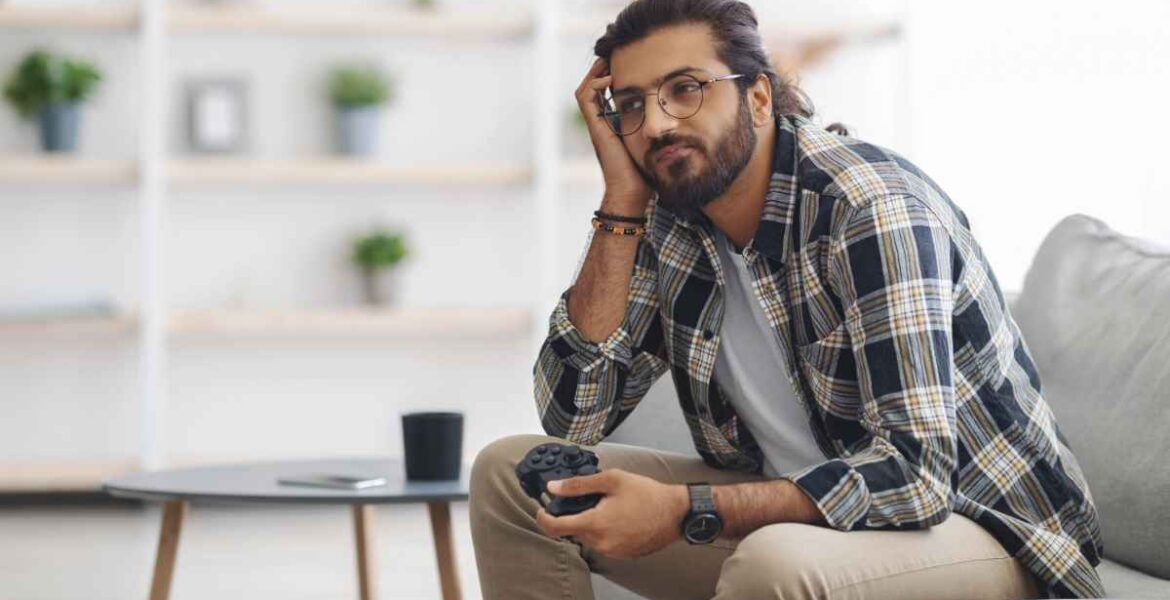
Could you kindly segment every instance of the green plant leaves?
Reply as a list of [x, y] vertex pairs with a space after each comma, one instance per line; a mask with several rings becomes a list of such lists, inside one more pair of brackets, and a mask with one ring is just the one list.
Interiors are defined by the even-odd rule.
[[355, 240], [352, 258], [355, 264], [366, 270], [375, 270], [389, 267], [395, 265], [408, 255], [405, 237], [401, 234], [384, 231], [377, 231]]
[[339, 67], [332, 72], [330, 83], [330, 94], [334, 103], [338, 106], [363, 106], [381, 104], [391, 101], [393, 96], [393, 88], [391, 78], [386, 74], [374, 67]]
[[31, 52], [19, 63], [5, 83], [4, 96], [23, 118], [32, 118], [50, 104], [62, 102], [81, 102], [90, 98], [103, 78], [96, 66], [88, 61], [57, 55], [41, 48]]

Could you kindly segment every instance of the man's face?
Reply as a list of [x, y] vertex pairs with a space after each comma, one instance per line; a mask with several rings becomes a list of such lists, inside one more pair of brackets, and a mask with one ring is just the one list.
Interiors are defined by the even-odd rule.
[[632, 89], [649, 94], [644, 105], [644, 122], [639, 130], [622, 138], [643, 177], [658, 194], [662, 202], [681, 217], [691, 219], [697, 216], [700, 208], [724, 193], [750, 160], [757, 138], [747, 100], [741, 97], [734, 80], [705, 85], [701, 109], [690, 118], [678, 119], [663, 111], [654, 95], [663, 77], [685, 67], [693, 68], [685, 71], [702, 81], [731, 73], [717, 57], [708, 26], [703, 24], [689, 24], [661, 29], [643, 39], [615, 51], [610, 60], [613, 91]]

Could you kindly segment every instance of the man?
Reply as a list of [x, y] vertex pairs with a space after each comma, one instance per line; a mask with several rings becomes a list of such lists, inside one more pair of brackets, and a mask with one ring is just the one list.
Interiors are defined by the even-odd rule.
[[[650, 598], [959, 598], [1092, 597], [1104, 593], [1095, 569], [1102, 547], [1091, 494], [1044, 398], [1033, 361], [965, 216], [925, 173], [894, 152], [815, 127], [810, 106], [768, 63], [750, 7], [732, 0], [635, 0], [594, 46], [599, 58], [576, 92], [607, 182], [588, 253], [574, 285], [561, 296], [534, 371], [537, 406], [547, 436], [517, 435], [493, 442], [479, 454], [472, 470], [470, 517], [484, 599], [592, 598], [591, 570]], [[604, 494], [598, 506], [576, 515], [553, 517], [521, 492], [512, 472], [519, 459], [538, 443], [562, 441], [588, 446], [600, 456], [601, 473], [559, 482], [555, 495]], [[601, 441], [628, 417], [657, 378], [669, 369], [700, 459]]]

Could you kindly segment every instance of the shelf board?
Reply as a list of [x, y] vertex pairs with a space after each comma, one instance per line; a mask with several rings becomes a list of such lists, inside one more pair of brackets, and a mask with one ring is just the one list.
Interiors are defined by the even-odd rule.
[[246, 183], [276, 185], [301, 184], [389, 184], [412, 185], [518, 185], [530, 182], [532, 175], [530, 167], [511, 165], [478, 165], [447, 167], [406, 167], [370, 161], [339, 158], [288, 160], [267, 160], [243, 158], [190, 158], [173, 160], [168, 163], [170, 181], [179, 184]]
[[276, 9], [247, 4], [215, 6], [173, 6], [167, 10], [170, 29], [177, 31], [260, 32], [290, 35], [355, 35], [366, 34], [450, 38], [454, 37], [487, 38], [517, 37], [530, 34], [533, 28], [532, 17], [526, 13], [510, 15], [480, 11], [447, 12], [442, 9], [435, 10], [357, 7], [345, 9], [323, 3], [317, 6], [287, 6]]
[[13, 319], [0, 319], [0, 335], [7, 335], [66, 336], [116, 335], [132, 332], [137, 328], [137, 318], [127, 315], [108, 316], [49, 317], [41, 318]]
[[[279, 160], [215, 157], [170, 160], [167, 165], [170, 181], [179, 184], [318, 184], [478, 185], [495, 186], [522, 185], [531, 182], [532, 172], [531, 167], [512, 165], [483, 165], [424, 167], [412, 167], [341, 158]], [[0, 184], [131, 184], [137, 182], [138, 168], [136, 161], [81, 158], [51, 155], [0, 158]]]
[[136, 182], [138, 169], [136, 162], [132, 160], [121, 160], [82, 158], [68, 155], [47, 155], [38, 155], [7, 157], [0, 157], [0, 183], [7, 184], [130, 184]]
[[32, 6], [4, 4], [0, 1], [0, 29], [43, 29], [48, 28], [61, 29], [96, 30], [134, 30], [138, 23], [138, 15], [135, 5], [128, 3], [123, 6], [70, 6], [66, 5], [50, 6]]
[[103, 480], [133, 472], [139, 469], [137, 463], [129, 461], [93, 462], [48, 462], [0, 463], [0, 493], [45, 493], [68, 492], [89, 492], [100, 491]]
[[[840, 37], [847, 40], [862, 40], [899, 33], [901, 29], [901, 15], [874, 15], [842, 20], [837, 18], [831, 21], [821, 18], [764, 19], [760, 25], [760, 35], [765, 43], [778, 40], [798, 42], [828, 37]], [[606, 26], [615, 19], [619, 11], [616, 7], [612, 12], [591, 11], [566, 17], [561, 23], [560, 32], [563, 36], [570, 38], [600, 37], [605, 31]]]
[[424, 338], [428, 339], [513, 336], [525, 333], [531, 328], [530, 311], [523, 309], [501, 308], [413, 308], [387, 309], [354, 307], [333, 309], [301, 309], [245, 310], [226, 309], [176, 312], [170, 319], [169, 330], [175, 336], [249, 337], [279, 338]]
[[561, 163], [561, 178], [563, 183], [576, 186], [603, 186], [604, 182], [601, 170], [596, 158], [592, 157], [581, 159], [567, 159]]

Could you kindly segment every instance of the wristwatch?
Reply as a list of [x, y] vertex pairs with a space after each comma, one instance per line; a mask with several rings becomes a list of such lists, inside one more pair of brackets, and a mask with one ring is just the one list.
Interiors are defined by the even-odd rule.
[[691, 505], [690, 510], [683, 520], [681, 527], [684, 540], [693, 545], [710, 543], [717, 538], [723, 527], [722, 521], [716, 510], [711, 487], [707, 482], [695, 482], [687, 484]]

